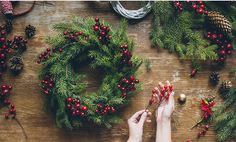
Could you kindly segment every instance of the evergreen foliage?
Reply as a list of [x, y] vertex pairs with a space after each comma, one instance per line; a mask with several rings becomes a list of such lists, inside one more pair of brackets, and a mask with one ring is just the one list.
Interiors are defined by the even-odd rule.
[[[224, 103], [218, 106], [214, 114], [213, 120], [214, 122], [214, 127], [217, 134], [217, 139], [219, 142], [223, 142], [230, 139], [236, 140], [236, 116], [235, 118], [236, 112], [236, 89], [234, 85], [229, 91], [221, 92], [221, 95], [224, 100]], [[231, 73], [235, 73], [236, 70], [232, 69]]]
[[[133, 65], [131, 66], [120, 64], [122, 50], [119, 45], [128, 44], [128, 50], [132, 52], [134, 44], [128, 38], [126, 31], [127, 24], [126, 21], [122, 21], [119, 28], [117, 30], [113, 30], [107, 23], [103, 22], [101, 23], [109, 27], [112, 38], [108, 44], [102, 44], [98, 39], [97, 33], [94, 31], [93, 27], [95, 23], [93, 19], [90, 18], [86, 19], [81, 19], [74, 17], [71, 22], [55, 24], [54, 29], [61, 33], [57, 35], [47, 38], [47, 43], [57, 50], [61, 49], [62, 47], [63, 51], [54, 53], [50, 58], [42, 62], [43, 68], [40, 75], [41, 80], [47, 75], [51, 75], [55, 83], [52, 93], [47, 98], [46, 105], [54, 111], [56, 119], [56, 123], [58, 127], [64, 127], [72, 129], [81, 127], [86, 120], [97, 125], [102, 125], [107, 127], [111, 127], [111, 123], [117, 123], [120, 119], [117, 115], [117, 113], [104, 115], [99, 114], [94, 111], [97, 109], [97, 104], [102, 103], [101, 104], [115, 107], [118, 112], [122, 107], [129, 102], [130, 97], [135, 93], [130, 91], [127, 98], [121, 97], [121, 91], [117, 88], [117, 84], [125, 77], [129, 77], [134, 75], [141, 63], [141, 61], [138, 57], [132, 56], [131, 61], [132, 59]], [[105, 74], [98, 92], [88, 93], [85, 91], [87, 84], [83, 80], [85, 76], [84, 74], [76, 74], [73, 69], [73, 65], [74, 61], [76, 64], [88, 62], [88, 66], [92, 69], [96, 69], [100, 70]], [[81, 104], [87, 106], [88, 110], [86, 116], [82, 117], [72, 117], [67, 113], [65, 100], [69, 97], [80, 100]], [[75, 32], [82, 31], [87, 38], [87, 39], [82, 36], [79, 41], [73, 42], [65, 38], [63, 34], [64, 31], [68, 31]], [[140, 90], [140, 86], [136, 89]]]
[[[192, 61], [194, 68], [199, 69], [200, 67], [200, 61], [213, 60], [218, 59], [218, 55], [216, 53], [217, 45], [209, 42], [204, 36], [204, 31], [203, 27], [205, 27], [204, 16], [196, 13], [190, 8], [185, 10], [180, 13], [176, 11], [174, 5], [173, 7], [173, 2], [168, 2], [158, 1], [153, 4], [153, 15], [152, 30], [150, 35], [152, 44], [155, 47], [166, 48], [171, 52], [175, 52], [183, 59], [188, 59]], [[206, 7], [212, 10], [217, 10], [219, 9], [222, 14], [226, 14], [226, 17], [233, 23], [235, 20], [235, 14], [232, 14], [235, 9], [235, 4], [230, 4], [226, 2], [228, 6], [223, 6], [217, 2], [206, 2]]]

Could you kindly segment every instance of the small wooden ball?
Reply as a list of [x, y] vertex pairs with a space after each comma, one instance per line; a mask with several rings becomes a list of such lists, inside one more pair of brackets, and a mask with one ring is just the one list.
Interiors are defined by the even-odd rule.
[[180, 104], [184, 104], [185, 103], [187, 98], [185, 94], [180, 94], [178, 98], [178, 100]]

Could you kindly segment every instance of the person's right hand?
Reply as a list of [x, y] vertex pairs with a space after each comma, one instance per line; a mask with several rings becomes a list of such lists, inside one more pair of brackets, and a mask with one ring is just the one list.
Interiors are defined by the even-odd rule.
[[[167, 101], [166, 99], [160, 102], [160, 104], [156, 111], [156, 115], [157, 121], [160, 121], [169, 120], [174, 110], [174, 92], [169, 90], [168, 91], [167, 93], [170, 93], [169, 99]], [[157, 89], [158, 94], [157, 94], [159, 98], [160, 92], [160, 91], [164, 86], [162, 82], [159, 82], [159, 84], [157, 88], [158, 90]], [[166, 81], [166, 86], [171, 86], [170, 82], [168, 81]]]

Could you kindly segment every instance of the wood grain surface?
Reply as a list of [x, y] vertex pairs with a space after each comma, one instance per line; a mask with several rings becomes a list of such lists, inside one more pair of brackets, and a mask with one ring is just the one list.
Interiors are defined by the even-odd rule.
[[[87, 17], [99, 17], [107, 21], [116, 28], [122, 18], [114, 13], [108, 2], [36, 2], [33, 11], [26, 15], [15, 19], [13, 32], [9, 37], [16, 35], [24, 35], [24, 28], [29, 24], [34, 25], [37, 29], [37, 33], [35, 37], [29, 41], [28, 50], [22, 55], [24, 60], [25, 67], [22, 73], [18, 76], [14, 76], [7, 72], [4, 75], [1, 83], [10, 84], [14, 86], [14, 92], [11, 98], [17, 109], [17, 117], [27, 133], [28, 139], [26, 140], [19, 125], [13, 120], [5, 120], [3, 115], [0, 115], [0, 142], [91, 142], [125, 142], [128, 137], [128, 132], [127, 119], [135, 112], [144, 108], [148, 102], [152, 88], [160, 81], [170, 80], [173, 84], [176, 92], [175, 98], [177, 101], [177, 96], [182, 93], [187, 94], [187, 102], [183, 105], [176, 104], [176, 108], [173, 116], [172, 127], [172, 142], [185, 142], [189, 138], [195, 138], [198, 132], [198, 129], [190, 130], [191, 126], [200, 118], [199, 99], [209, 95], [217, 95], [217, 103], [221, 102], [216, 92], [216, 88], [211, 87], [208, 82], [208, 76], [212, 69], [210, 65], [204, 65], [203, 70], [199, 72], [195, 78], [190, 78], [189, 75], [191, 65], [189, 61], [181, 60], [174, 54], [170, 54], [165, 50], [158, 50], [151, 47], [149, 36], [151, 25], [151, 15], [140, 21], [129, 23], [128, 30], [129, 37], [133, 39], [135, 43], [135, 49], [134, 54], [146, 59], [150, 59], [152, 67], [152, 71], [146, 72], [144, 64], [140, 67], [138, 76], [143, 85], [143, 91], [139, 93], [135, 96], [127, 107], [125, 107], [121, 116], [124, 122], [114, 125], [112, 129], [98, 128], [82, 128], [76, 131], [68, 131], [57, 128], [53, 117], [50, 113], [45, 111], [43, 106], [44, 102], [44, 97], [40, 92], [38, 73], [41, 67], [35, 61], [38, 54], [48, 46], [44, 41], [45, 37], [53, 34], [52, 25], [56, 23], [69, 20], [72, 16]], [[143, 139], [144, 142], [154, 142], [155, 138], [156, 124], [153, 116], [152, 123], [145, 123]], [[227, 64], [223, 69], [219, 70], [222, 79], [229, 79], [228, 73], [231, 68], [236, 65], [235, 57], [233, 56], [227, 59]], [[201, 138], [198, 142], [216, 142], [214, 130], [210, 129], [207, 133], [205, 137]], [[126, 2], [127, 7], [135, 9], [140, 5], [136, 2]], [[3, 15], [0, 15], [0, 23], [3, 23]], [[24, 2], [20, 2], [19, 8], [24, 5]], [[1, 114], [3, 114], [6, 109], [1, 109]], [[95, 83], [94, 85], [100, 86]]]

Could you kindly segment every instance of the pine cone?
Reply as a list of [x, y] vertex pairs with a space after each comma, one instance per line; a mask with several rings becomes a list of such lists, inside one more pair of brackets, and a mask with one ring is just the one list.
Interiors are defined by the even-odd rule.
[[223, 93], [227, 92], [232, 88], [232, 84], [231, 81], [223, 81], [221, 84], [220, 88], [219, 89], [221, 93]]
[[217, 85], [219, 81], [220, 77], [218, 72], [212, 72], [209, 77], [209, 80], [212, 85]]
[[209, 13], [208, 11], [207, 19], [207, 23], [210, 24], [210, 28], [214, 29], [212, 30], [218, 30], [216, 31], [227, 33], [231, 33], [232, 27], [230, 22], [222, 15], [218, 12], [214, 11], [210, 11]]
[[9, 64], [10, 70], [14, 73], [18, 73], [22, 70], [24, 65], [23, 62], [22, 58], [20, 57], [14, 56], [9, 60]]
[[35, 35], [36, 29], [34, 26], [28, 25], [25, 29], [25, 33], [28, 38], [31, 38]]

